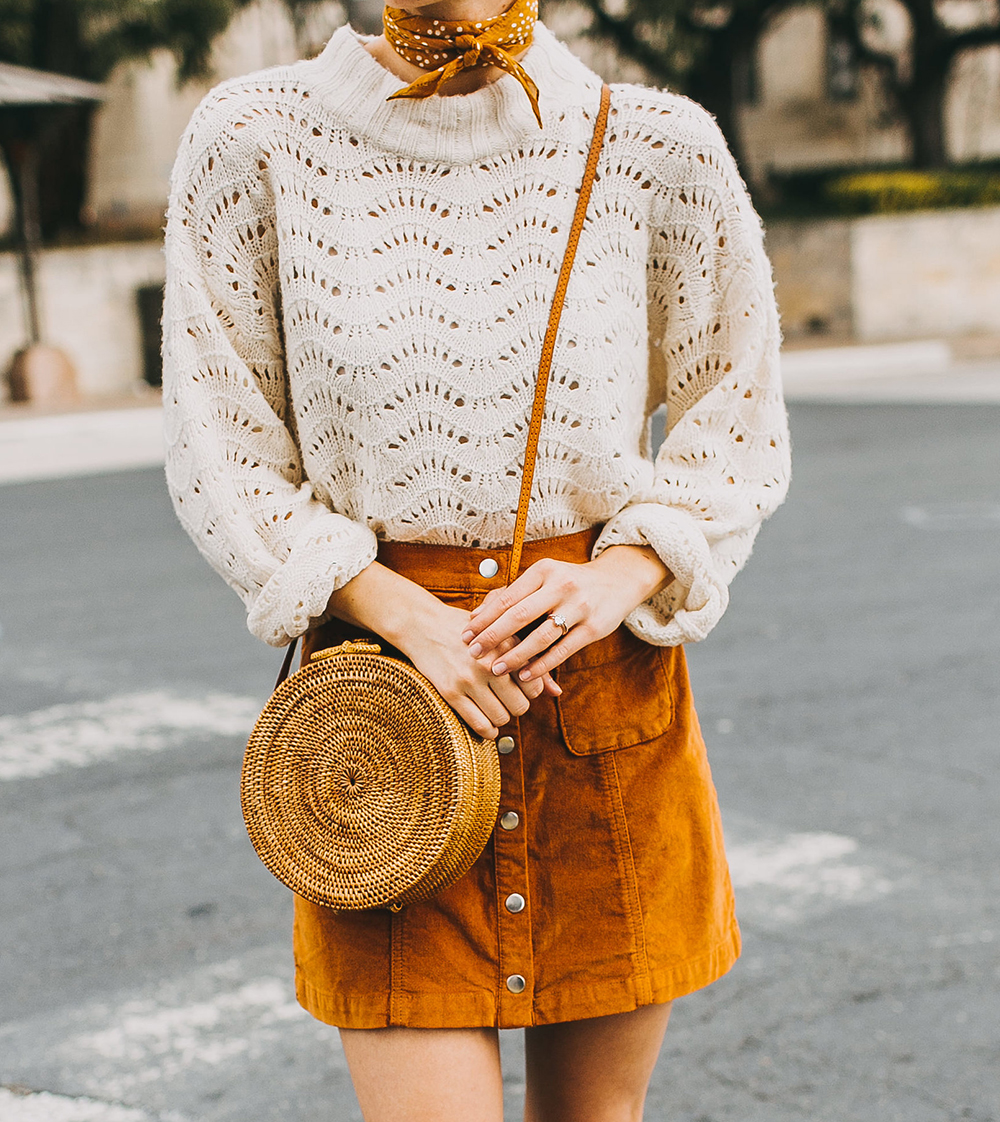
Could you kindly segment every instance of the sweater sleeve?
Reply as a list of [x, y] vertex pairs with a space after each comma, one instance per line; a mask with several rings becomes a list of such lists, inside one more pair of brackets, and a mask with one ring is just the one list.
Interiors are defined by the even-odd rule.
[[652, 484], [607, 523], [594, 554], [621, 544], [652, 546], [675, 578], [665, 589], [630, 613], [625, 624], [639, 637], [655, 645], [675, 645], [704, 639], [728, 606], [728, 585], [747, 560], [761, 524], [783, 501], [789, 481], [789, 439], [779, 371], [780, 334], [770, 266], [764, 252], [761, 225], [715, 121], [693, 103], [684, 103], [689, 129], [690, 172], [661, 185], [662, 219], [651, 233], [650, 318], [653, 333], [662, 328], [662, 338], [651, 338], [652, 405], [667, 404], [667, 434], [656, 458]]
[[371, 563], [376, 554], [376, 538], [367, 527], [333, 510], [316, 496], [304, 470], [295, 434], [290, 428], [278, 281], [278, 248], [272, 198], [266, 180], [266, 146], [253, 141], [253, 120], [237, 102], [218, 92], [204, 101], [184, 136], [173, 173], [166, 236], [167, 276], [163, 328], [164, 401], [168, 488], [179, 519], [206, 559], [244, 599], [250, 632], [272, 645], [282, 646], [325, 615], [330, 595]]

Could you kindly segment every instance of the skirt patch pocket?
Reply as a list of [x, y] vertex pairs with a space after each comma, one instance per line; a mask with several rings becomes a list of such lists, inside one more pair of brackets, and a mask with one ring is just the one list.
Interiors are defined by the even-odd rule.
[[567, 749], [574, 755], [585, 756], [637, 745], [660, 737], [669, 727], [675, 715], [671, 668], [674, 661], [674, 648], [657, 647], [640, 640], [622, 626], [615, 633], [586, 647], [557, 668], [554, 676], [564, 692], [556, 700], [561, 733]]

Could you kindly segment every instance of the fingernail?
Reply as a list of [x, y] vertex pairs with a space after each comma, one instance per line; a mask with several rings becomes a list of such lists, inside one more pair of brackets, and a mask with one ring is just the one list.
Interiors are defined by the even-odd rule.
[[520, 672], [518, 676], [521, 681], [526, 681], [530, 679], [532, 675], [530, 669], [526, 668]]
[[462, 638], [467, 644], [474, 636], [475, 632], [471, 629], [466, 631], [462, 633]]
[[478, 642], [471, 645], [470, 650], [470, 654], [475, 658], [479, 657], [482, 653], [482, 646]]
[[503, 662], [498, 662], [493, 664], [492, 669], [493, 674], [499, 676], [505, 674], [507, 671], [507, 665]]
[[563, 691], [562, 687], [555, 683], [554, 682], [554, 687], [556, 696], [562, 695]]

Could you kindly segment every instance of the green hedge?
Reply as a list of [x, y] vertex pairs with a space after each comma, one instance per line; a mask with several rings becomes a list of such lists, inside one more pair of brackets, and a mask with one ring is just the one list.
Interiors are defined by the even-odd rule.
[[823, 194], [838, 212], [845, 214], [885, 214], [930, 209], [1000, 205], [1000, 170], [943, 170], [921, 171], [900, 169], [846, 174], [827, 179], [823, 187]]

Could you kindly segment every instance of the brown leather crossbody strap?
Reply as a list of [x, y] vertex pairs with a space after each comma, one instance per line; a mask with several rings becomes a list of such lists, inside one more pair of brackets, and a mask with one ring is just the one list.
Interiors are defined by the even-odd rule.
[[526, 528], [528, 510], [547, 389], [558, 329], [569, 281], [588, 207], [607, 124], [610, 105], [610, 89], [606, 84], [602, 86], [601, 102], [566, 250], [555, 292], [541, 354], [525, 455], [517, 515], [509, 561], [507, 583], [511, 583], [518, 575]]
[[[529, 427], [515, 527], [509, 558], [507, 584], [516, 578], [520, 566], [535, 465], [548, 384], [562, 310], [571, 272], [584, 223], [606, 130], [610, 107], [610, 88], [605, 84], [602, 88], [600, 106], [566, 249], [555, 292], [542, 348]], [[297, 638], [288, 645], [275, 689], [288, 677], [297, 644]]]

